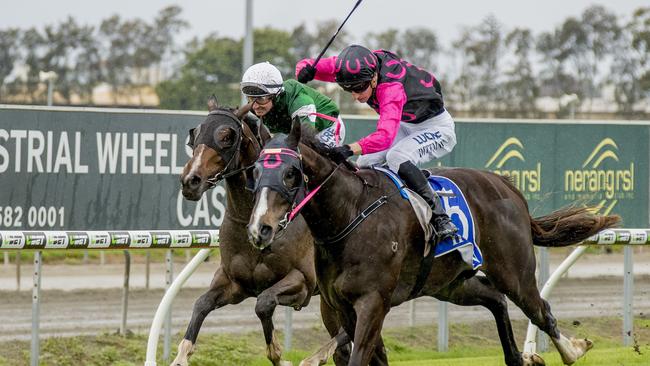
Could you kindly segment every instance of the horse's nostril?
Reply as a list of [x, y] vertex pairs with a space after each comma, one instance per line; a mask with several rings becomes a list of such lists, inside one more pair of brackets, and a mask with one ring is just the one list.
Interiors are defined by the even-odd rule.
[[268, 225], [262, 225], [262, 226], [260, 229], [260, 236], [264, 238], [268, 237], [271, 234], [272, 230], [270, 226]]
[[189, 179], [189, 184], [192, 186], [197, 186], [201, 183], [201, 179], [200, 177], [196, 175], [191, 175]]

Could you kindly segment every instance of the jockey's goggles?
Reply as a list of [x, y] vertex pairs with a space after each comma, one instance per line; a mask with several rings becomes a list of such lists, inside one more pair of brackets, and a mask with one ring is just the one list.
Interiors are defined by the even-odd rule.
[[248, 96], [246, 97], [248, 102], [251, 103], [255, 103], [259, 105], [265, 105], [272, 101], [274, 99], [275, 95], [263, 95], [261, 96]]
[[339, 83], [339, 85], [344, 91], [354, 93], [361, 93], [368, 89], [369, 85], [370, 87], [371, 80], [363, 80], [365, 81], [361, 81], [353, 83]]

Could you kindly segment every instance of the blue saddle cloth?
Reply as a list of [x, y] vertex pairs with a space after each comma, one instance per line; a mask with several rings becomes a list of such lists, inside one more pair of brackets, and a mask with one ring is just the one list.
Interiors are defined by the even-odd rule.
[[[453, 181], [445, 177], [432, 175], [428, 179], [433, 190], [438, 192], [451, 193], [451, 195], [441, 195], [440, 198], [447, 213], [458, 229], [458, 234], [453, 238], [448, 238], [442, 241], [435, 246], [434, 253], [435, 257], [443, 256], [457, 249], [466, 262], [476, 269], [482, 265], [483, 261], [481, 252], [475, 241], [475, 224], [472, 213], [462, 191]], [[379, 167], [373, 168], [387, 175], [390, 179], [398, 188], [403, 198], [408, 199], [408, 195], [403, 191], [404, 185], [398, 175], [387, 169]]]

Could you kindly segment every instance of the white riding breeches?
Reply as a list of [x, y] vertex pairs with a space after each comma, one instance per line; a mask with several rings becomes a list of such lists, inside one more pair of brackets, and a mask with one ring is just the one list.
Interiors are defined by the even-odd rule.
[[451, 116], [446, 110], [436, 116], [417, 124], [401, 122], [400, 123], [398, 132], [391, 146], [386, 150], [379, 152], [363, 155], [357, 159], [357, 164], [361, 167], [367, 167], [375, 165], [383, 165], [385, 162], [392, 171], [397, 172], [401, 163], [409, 161], [416, 165], [429, 162], [442, 157], [451, 152], [456, 144], [455, 125]]

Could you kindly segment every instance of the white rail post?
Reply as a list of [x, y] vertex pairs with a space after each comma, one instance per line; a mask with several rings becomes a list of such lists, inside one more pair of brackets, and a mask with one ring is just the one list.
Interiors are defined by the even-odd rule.
[[194, 257], [188, 265], [186, 265], [165, 293], [157, 309], [153, 319], [149, 334], [146, 353], [145, 366], [156, 366], [156, 359], [157, 349], [161, 328], [165, 317], [175, 297], [178, 293], [183, 285], [200, 264], [207, 258], [210, 253], [211, 249], [201, 249]]
[[293, 310], [289, 305], [285, 309], [284, 333], [284, 351], [289, 351], [292, 347], [292, 329], [293, 331], [292, 320]]
[[30, 355], [31, 366], [38, 366], [39, 362], [40, 343], [39, 336], [40, 312], [40, 296], [41, 280], [42, 258], [42, 252], [37, 250], [34, 254], [34, 273], [33, 278], [32, 301], [32, 319], [31, 342], [31, 357]]
[[447, 352], [448, 350], [449, 335], [448, 312], [448, 302], [438, 300], [438, 352]]
[[20, 250], [16, 252], [16, 291], [20, 291], [21, 281], [21, 252]]
[[[165, 319], [164, 345], [163, 350], [163, 359], [165, 363], [169, 362], [170, 350], [171, 338], [172, 316], [172, 310], [171, 305], [167, 311]], [[167, 251], [166, 260], [166, 292], [170, 288], [173, 281], [173, 252], [171, 249]]]
[[128, 301], [129, 292], [130, 272], [130, 266], [131, 260], [129, 251], [125, 249], [124, 253], [125, 259], [125, 264], [124, 279], [122, 297], [122, 313], [120, 330], [120, 334], [124, 336], [127, 330], [126, 325], [127, 321]]
[[415, 326], [416, 316], [416, 299], [411, 299], [413, 300], [409, 301], [409, 327], [413, 327]]
[[[546, 282], [549, 278], [549, 255], [548, 248], [540, 247], [539, 250], [539, 258], [538, 281], [538, 288], [542, 288]], [[548, 351], [549, 342], [549, 338], [546, 334], [542, 332], [537, 332], [537, 347], [540, 352], [544, 352]]]
[[631, 246], [628, 245], [624, 247], [624, 275], [623, 318], [623, 342], [624, 346], [631, 346], [633, 343], [633, 305], [634, 285], [633, 262], [633, 254]]
[[149, 290], [150, 286], [150, 261], [151, 255], [150, 257], [150, 252], [147, 252], [145, 258], [145, 289], [148, 290]]

